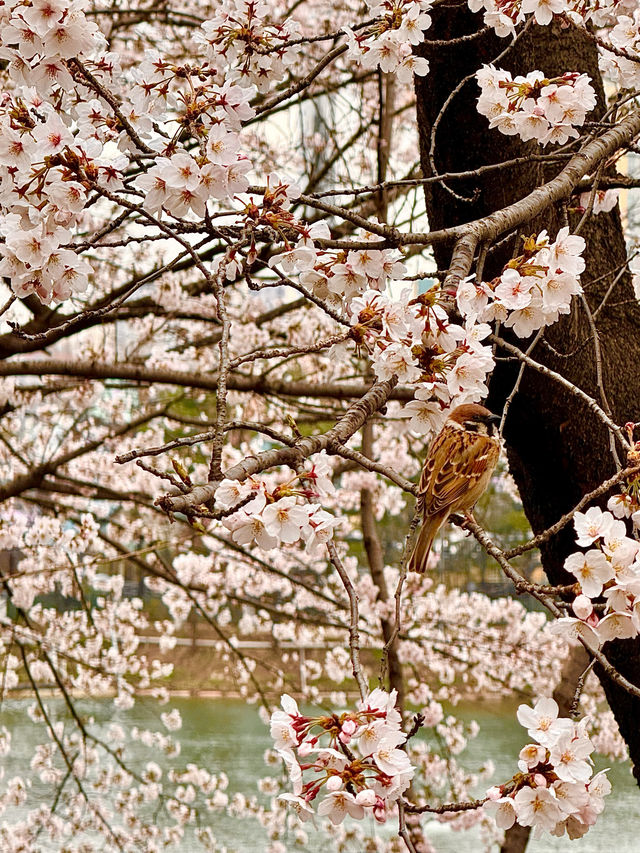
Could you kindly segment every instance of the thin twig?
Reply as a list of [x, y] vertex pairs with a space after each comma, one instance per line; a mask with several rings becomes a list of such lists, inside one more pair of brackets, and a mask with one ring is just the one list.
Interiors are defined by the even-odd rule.
[[578, 678], [576, 689], [573, 697], [569, 711], [569, 716], [573, 718], [578, 715], [578, 708], [581, 696], [585, 683], [587, 677], [595, 665], [595, 659], [592, 660]]
[[417, 852], [409, 833], [406, 822], [406, 811], [407, 809], [405, 804], [402, 800], [398, 800], [398, 834], [405, 844], [408, 851], [408, 853], [417, 853]]
[[[580, 300], [586, 314], [591, 331], [594, 349], [594, 356], [596, 375], [596, 384], [599, 391], [603, 409], [610, 418], [612, 418], [612, 411], [608, 401], [604, 386], [601, 345], [599, 333], [587, 299], [584, 293], [580, 293]], [[616, 467], [617, 472], [621, 470], [622, 466], [615, 443], [615, 437], [610, 430], [609, 435], [610, 448]]]
[[581, 511], [585, 506], [607, 492], [614, 486], [626, 479], [640, 473], [640, 466], [636, 465], [623, 469], [588, 493], [568, 512], [563, 515], [559, 520], [536, 536], [521, 545], [503, 552], [506, 558], [511, 559], [537, 547], [548, 540], [572, 521], [576, 513]]
[[511, 353], [524, 363], [548, 378], [552, 379], [570, 392], [585, 402], [588, 407], [607, 427], [618, 439], [626, 451], [630, 450], [630, 445], [622, 429], [612, 419], [596, 402], [592, 397], [563, 376], [544, 365], [534, 360], [517, 347], [496, 335], [491, 335], [490, 340], [494, 341], [503, 349]]
[[[506, 400], [503, 409], [498, 431], [500, 436], [502, 436], [508, 411], [519, 389], [527, 365], [523, 362], [520, 366], [517, 378], [512, 390]], [[538, 331], [538, 332], [527, 349], [525, 354], [529, 357], [544, 334], [544, 327]]]
[[[467, 526], [485, 550], [500, 566], [505, 574], [517, 587], [526, 581], [523, 577], [509, 562], [505, 554], [491, 539], [485, 530], [474, 521], [467, 520]], [[640, 698], [640, 687], [632, 683], [619, 672], [615, 668], [601, 651], [599, 646], [583, 635], [578, 633], [577, 639], [597, 662], [608, 677], [621, 688], [634, 697]], [[557, 619], [562, 618], [563, 612], [549, 596], [534, 588], [527, 590]]]
[[327, 540], [327, 549], [330, 560], [339, 576], [348, 595], [350, 606], [349, 645], [353, 674], [358, 686], [360, 697], [364, 701], [369, 691], [365, 677], [363, 673], [360, 658], [360, 642], [358, 622], [359, 618], [358, 598], [353, 584], [338, 554], [333, 540]]
[[404, 807], [407, 813], [417, 814], [426, 813], [440, 814], [453, 813], [474, 810], [480, 808], [487, 802], [488, 798], [466, 802], [445, 804], [438, 806], [431, 806], [427, 805], [419, 806], [404, 802]]

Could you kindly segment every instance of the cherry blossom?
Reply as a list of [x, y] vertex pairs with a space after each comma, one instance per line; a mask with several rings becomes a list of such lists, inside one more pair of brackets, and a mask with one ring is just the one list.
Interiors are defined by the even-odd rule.
[[[539, 71], [534, 71], [523, 77], [512, 78], [510, 74], [492, 66], [485, 66], [476, 76], [481, 92], [478, 102], [478, 111], [489, 119], [489, 128], [497, 128], [506, 135], [519, 135], [523, 141], [534, 139], [546, 146], [550, 142], [561, 144], [578, 135], [577, 127], [584, 124], [587, 113], [592, 110], [596, 102], [595, 94], [587, 75], [568, 72], [561, 77], [548, 79]], [[550, 23], [551, 14], [548, 19], [537, 23]]]
[[597, 540], [605, 536], [613, 523], [613, 519], [610, 513], [601, 511], [598, 507], [591, 507], [584, 513], [579, 512], [574, 515], [574, 525], [578, 535], [577, 544], [583, 547], [591, 545]]
[[535, 739], [544, 746], [550, 746], [565, 732], [572, 727], [570, 721], [558, 717], [559, 709], [555, 700], [548, 698], [541, 698], [532, 709], [525, 705], [520, 705], [517, 713], [518, 721], [527, 728], [529, 735]]
[[[375, 818], [384, 822], [388, 805], [396, 800], [408, 786], [414, 774], [414, 769], [406, 752], [399, 748], [407, 739], [401, 728], [401, 717], [395, 707], [396, 692], [389, 693], [377, 688], [359, 703], [358, 711], [317, 717], [302, 717], [290, 696], [282, 697], [282, 711], [276, 710], [271, 717], [271, 733], [279, 753], [284, 760], [292, 780], [298, 789], [294, 797], [286, 794], [285, 801], [293, 803], [304, 821], [311, 810], [311, 804], [325, 787], [325, 793], [317, 808], [317, 815], [327, 816], [332, 823], [339, 824], [348, 816], [361, 820], [373, 809]], [[320, 748], [319, 743], [321, 737], [329, 738], [330, 747]], [[312, 774], [316, 776], [300, 786], [299, 781]], [[301, 796], [306, 804], [303, 809], [298, 803]], [[295, 751], [304, 761], [299, 764], [295, 756]], [[340, 751], [340, 744], [348, 745], [348, 750]], [[350, 790], [342, 788], [348, 781]]]
[[[637, 542], [629, 537], [623, 521], [617, 520], [610, 511], [604, 511], [592, 506], [586, 513], [576, 513], [574, 519], [578, 542], [582, 547], [595, 546], [585, 553], [577, 552], [569, 556], [565, 562], [565, 568], [578, 578], [582, 592], [575, 600], [573, 610], [579, 621], [569, 619], [561, 620], [569, 631], [577, 631], [591, 642], [602, 643], [615, 638], [623, 639], [638, 636], [639, 628], [636, 597], [640, 589], [640, 568], [637, 559], [639, 549]], [[606, 602], [604, 614], [599, 617], [594, 611], [592, 600], [597, 598], [603, 593]], [[612, 498], [614, 507], [620, 506], [620, 501]]]
[[544, 831], [561, 837], [565, 832], [572, 838], [584, 834], [593, 823], [589, 810], [602, 808], [602, 799], [598, 791], [600, 780], [592, 775], [591, 755], [595, 747], [586, 733], [586, 719], [577, 723], [558, 716], [559, 710], [557, 703], [552, 698], [540, 698], [534, 706], [520, 705], [517, 714], [519, 721], [537, 742], [529, 744], [521, 750], [519, 764], [521, 771], [511, 782], [501, 786], [495, 786], [488, 791], [484, 808], [492, 814], [499, 828], [507, 829], [517, 822], [520, 826], [532, 826], [538, 834]]
[[[99, 696], [125, 711], [142, 696], [167, 700], [168, 652], [187, 618], [206, 622], [215, 636], [215, 660], [246, 701], [260, 699], [261, 663], [238, 649], [238, 638], [270, 637], [278, 657], [267, 677], [274, 691], [300, 690], [301, 706], [288, 694], [271, 718], [272, 739], [290, 777], [286, 794], [273, 776], [258, 787], [264, 798], [228, 792], [225, 774], [178, 763], [180, 716], [174, 709], [159, 713], [157, 730], [109, 725], [107, 738], [81, 715], [63, 726], [36, 703], [29, 716], [39, 733], [28, 772], [3, 781], [1, 844], [100, 844], [106, 849], [217, 846], [202, 813], [260, 821], [278, 852], [288, 831], [301, 849], [309, 842], [286, 816], [285, 805], [303, 821], [326, 815], [338, 847], [351, 831], [365, 850], [365, 825], [394, 819], [402, 796], [464, 799], [484, 775], [464, 770], [456, 760], [473, 733], [444, 709], [470, 695], [505, 696], [554, 684], [567, 651], [563, 632], [596, 645], [640, 634], [638, 546], [628, 533], [640, 524], [637, 486], [629, 479], [602, 509], [575, 515], [578, 551], [565, 561], [580, 591], [553, 627], [517, 603], [436, 587], [430, 578], [403, 577], [399, 560], [386, 554], [376, 578], [363, 570], [360, 515], [368, 499], [376, 521], [405, 518], [426, 437], [438, 432], [453, 405], [485, 399], [495, 360], [493, 334], [501, 323], [525, 339], [569, 313], [582, 293], [585, 240], [563, 223], [555, 237], [522, 229], [510, 261], [490, 282], [471, 264], [456, 278], [435, 269], [416, 165], [415, 121], [407, 119], [415, 78], [430, 73], [420, 49], [432, 22], [429, 0], [368, 0], [361, 10], [321, 5], [314, 10], [241, 0], [134, 14], [63, 0], [11, 0], [0, 7], [0, 53], [4, 66], [0, 113], [0, 271], [4, 277], [5, 362], [19, 374], [37, 351], [40, 373], [0, 378], [4, 501], [0, 542], [13, 561], [0, 628], [4, 690], [43, 685], [64, 697]], [[601, 812], [610, 786], [604, 775], [591, 778], [591, 744], [582, 726], [560, 718], [550, 699], [517, 713], [536, 741], [519, 752], [520, 777], [495, 788], [490, 800], [499, 826], [528, 825], [570, 838], [583, 836]], [[478, 108], [490, 128], [540, 144], [547, 153], [603, 129], [587, 122], [596, 98], [588, 76], [569, 70], [552, 78], [537, 70], [518, 78], [489, 64], [478, 72]], [[526, 22], [600, 27], [601, 65], [618, 91], [638, 85], [638, 13], [631, 4], [470, 0], [500, 36]], [[438, 747], [407, 735], [394, 690], [375, 689], [352, 704], [354, 635], [360, 630], [367, 670], [397, 617], [403, 625], [394, 652], [407, 671], [406, 698], [437, 735]], [[611, 211], [618, 191], [599, 188], [599, 164], [558, 216]], [[394, 390], [353, 432], [329, 433], [372, 385]], [[119, 569], [124, 564], [154, 597], [153, 617]], [[34, 806], [33, 791], [47, 785], [58, 813]], [[136, 770], [125, 757], [132, 744], [148, 753]], [[54, 594], [75, 602], [63, 613], [46, 604]], [[611, 741], [616, 727], [600, 713], [601, 738]], [[10, 732], [0, 731], [0, 754], [11, 754]], [[303, 713], [309, 702], [344, 710]], [[384, 105], [395, 134], [383, 139]], [[50, 379], [51, 363], [72, 372]], [[394, 548], [406, 533], [394, 520]], [[479, 809], [457, 821], [482, 821]], [[290, 648], [315, 650], [304, 659]]]
[[604, 584], [614, 576], [611, 566], [602, 552], [593, 548], [585, 554], [577, 553], [570, 555], [565, 562], [564, 567], [578, 578], [584, 594], [588, 597], [594, 598], [600, 594]]

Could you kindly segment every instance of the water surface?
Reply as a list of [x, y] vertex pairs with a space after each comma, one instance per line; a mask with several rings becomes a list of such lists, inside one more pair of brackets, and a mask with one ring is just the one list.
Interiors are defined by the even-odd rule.
[[[169, 706], [178, 708], [183, 718], [181, 757], [171, 760], [172, 766], [182, 770], [190, 761], [206, 768], [213, 773], [225, 772], [229, 778], [228, 795], [239, 791], [247, 796], [257, 795], [256, 778], [270, 774], [263, 761], [264, 751], [272, 745], [267, 728], [259, 718], [257, 708], [236, 700], [194, 698], [172, 700]], [[577, 853], [599, 853], [615, 849], [616, 853], [637, 853], [640, 849], [640, 792], [634, 783], [627, 764], [616, 764], [609, 775], [614, 788], [599, 822], [584, 838], [572, 842], [547, 836], [532, 840], [527, 848], [530, 853], [552, 853], [563, 849]], [[489, 709], [457, 710], [456, 715], [463, 719], [475, 718], [481, 726], [480, 736], [471, 741], [461, 760], [472, 771], [490, 758], [496, 766], [494, 782], [509, 779], [516, 768], [517, 754], [526, 741], [526, 733], [516, 722], [513, 705]], [[31, 759], [34, 742], [33, 727], [25, 713], [31, 699], [5, 701], [0, 709], [0, 723], [13, 732], [12, 751], [3, 761], [6, 778], [23, 774]], [[81, 712], [94, 717], [98, 726], [118, 721], [126, 730], [132, 727], [162, 729], [159, 716], [163, 709], [151, 700], [139, 700], [130, 711], [118, 711], [109, 700], [84, 700], [77, 702]], [[254, 820], [237, 820], [216, 814], [204, 814], [204, 823], [208, 822], [219, 842], [236, 853], [260, 853], [268, 848], [268, 843], [261, 827]], [[464, 833], [454, 832], [446, 825], [430, 822], [426, 832], [439, 853], [477, 853], [481, 850], [478, 835], [472, 831]], [[166, 767], [170, 762], [161, 755], [135, 744], [128, 757], [132, 767], [139, 770], [151, 759]], [[29, 808], [50, 801], [50, 791], [36, 779], [30, 797]], [[332, 842], [311, 832], [307, 851], [329, 853]], [[9, 824], [24, 813], [6, 811], [1, 819]], [[48, 703], [54, 713], [63, 715], [63, 704], [56, 699]], [[200, 846], [186, 841], [180, 853], [201, 850]], [[56, 851], [53, 847], [44, 845], [33, 853]], [[371, 830], [384, 833], [375, 822], [371, 821]], [[596, 760], [597, 770], [607, 765], [600, 759]]]

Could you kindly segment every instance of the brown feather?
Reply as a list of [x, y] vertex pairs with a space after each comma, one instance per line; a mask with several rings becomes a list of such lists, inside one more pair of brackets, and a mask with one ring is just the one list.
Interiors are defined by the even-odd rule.
[[417, 509], [423, 513], [422, 525], [409, 564], [409, 569], [424, 573], [435, 536], [451, 514], [470, 510], [486, 489], [499, 456], [499, 441], [490, 435], [465, 429], [464, 424], [470, 421], [485, 423], [492, 413], [478, 404], [465, 404], [454, 409], [443, 428], [433, 441], [425, 460], [418, 488]]
[[421, 526], [419, 534], [408, 564], [408, 569], [423, 574], [426, 570], [429, 556], [433, 542], [437, 534], [448, 518], [449, 512], [439, 516], [432, 515], [424, 520]]
[[470, 420], [489, 417], [493, 414], [490, 410], [478, 404], [462, 404], [454, 409], [449, 415], [448, 420], [461, 424], [466, 420]]

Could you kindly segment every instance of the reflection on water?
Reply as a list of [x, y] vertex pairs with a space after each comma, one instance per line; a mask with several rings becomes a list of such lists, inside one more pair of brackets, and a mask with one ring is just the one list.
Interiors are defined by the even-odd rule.
[[[256, 779], [269, 773], [263, 762], [264, 750], [272, 746], [267, 727], [261, 722], [256, 708], [235, 700], [173, 699], [170, 706], [179, 708], [183, 720], [181, 756], [171, 764], [179, 770], [191, 761], [215, 773], [225, 772], [229, 778], [229, 795], [240, 791], [249, 797], [257, 794]], [[616, 853], [638, 853], [638, 826], [632, 817], [640, 812], [640, 795], [626, 765], [614, 765], [610, 773], [613, 789], [598, 825], [583, 838], [572, 842], [547, 836], [530, 842], [527, 853], [547, 853], [569, 849], [574, 853], [598, 853], [612, 849], [614, 838]], [[463, 719], [475, 718], [481, 726], [480, 735], [468, 745], [465, 763], [472, 770], [491, 757], [496, 767], [495, 782], [511, 776], [516, 767], [517, 754], [525, 741], [526, 734], [516, 721], [513, 708], [455, 713]], [[5, 779], [24, 773], [33, 754], [33, 728], [25, 712], [31, 700], [4, 701], [0, 709], [0, 723], [12, 732], [12, 752], [4, 761]], [[159, 716], [161, 709], [155, 702], [140, 700], [131, 711], [119, 711], [107, 700], [78, 701], [81, 714], [94, 717], [97, 724], [120, 723], [124, 728], [139, 727], [161, 728]], [[219, 842], [237, 853], [259, 853], [268, 847], [264, 831], [253, 820], [236, 820], [215, 814], [206, 816]], [[473, 833], [455, 833], [447, 826], [431, 821], [426, 832], [439, 853], [479, 853], [478, 837]], [[162, 757], [139, 746], [139, 753], [128, 753], [133, 769], [140, 769], [152, 758], [161, 764]], [[31, 792], [29, 808], [48, 801], [50, 790], [36, 781]], [[305, 851], [329, 853], [331, 842], [313, 835]], [[6, 812], [1, 819], [9, 823], [22, 815]], [[47, 703], [58, 712], [63, 705], [54, 699]], [[191, 853], [191, 845], [185, 843], [180, 853]], [[606, 765], [599, 759], [598, 770]], [[40, 850], [54, 851], [44, 846]]]

